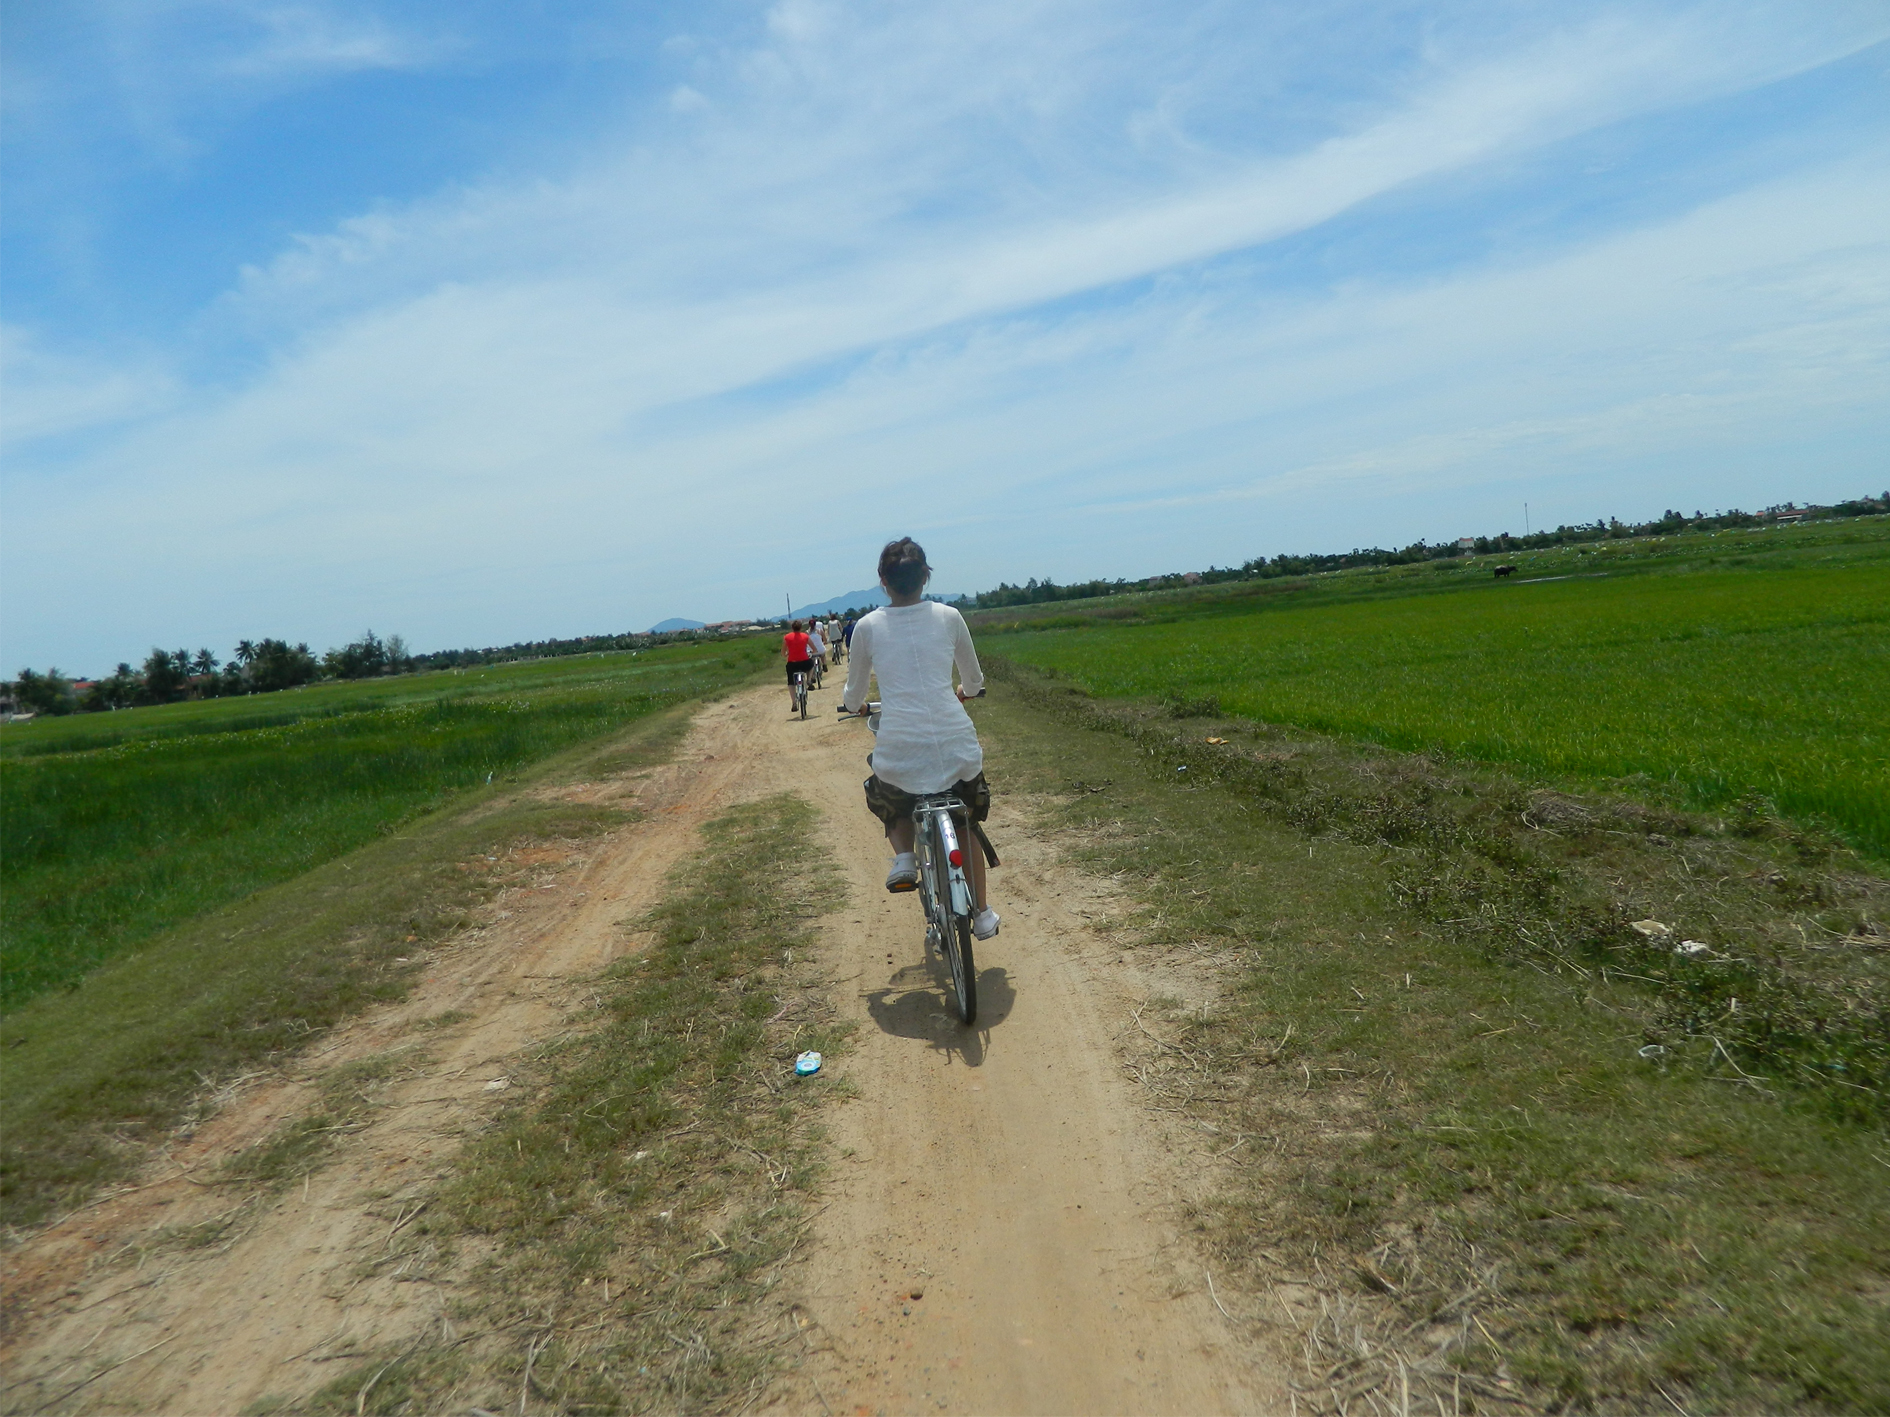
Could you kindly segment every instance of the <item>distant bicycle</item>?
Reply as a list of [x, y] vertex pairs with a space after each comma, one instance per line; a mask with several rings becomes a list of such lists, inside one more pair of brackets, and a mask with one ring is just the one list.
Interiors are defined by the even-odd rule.
[[[977, 1015], [977, 986], [972, 925], [976, 907], [967, 873], [959, 823], [965, 822], [991, 867], [1001, 865], [997, 853], [963, 801], [951, 792], [918, 795], [912, 815], [918, 870], [918, 886], [926, 922], [925, 944], [928, 954], [935, 952], [943, 958], [951, 981], [955, 1011], [962, 1024], [973, 1025]], [[880, 703], [871, 701], [861, 715], [877, 733]]]

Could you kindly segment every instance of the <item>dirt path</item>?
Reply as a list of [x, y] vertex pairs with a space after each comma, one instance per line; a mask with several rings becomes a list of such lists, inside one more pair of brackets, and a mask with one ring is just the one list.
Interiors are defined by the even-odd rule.
[[[1162, 985], [1119, 958], [1089, 923], [1108, 908], [1096, 885], [1050, 867], [1050, 847], [1029, 835], [1026, 804], [1000, 801], [991, 826], [1007, 862], [993, 880], [1004, 932], [979, 952], [982, 1017], [975, 1033], [956, 1028], [921, 957], [918, 902], [884, 893], [885, 844], [858, 799], [869, 734], [831, 718], [832, 691], [817, 695], [818, 718], [790, 721], [783, 693], [770, 687], [703, 710], [676, 762], [640, 777], [569, 788], [584, 800], [634, 800], [647, 815], [638, 825], [570, 852], [539, 851], [528, 863], [537, 875], [501, 895], [481, 928], [442, 953], [407, 1002], [345, 1027], [291, 1077], [255, 1080], [171, 1153], [155, 1178], [71, 1216], [9, 1255], [5, 1410], [221, 1413], [310, 1393], [361, 1353], [451, 1325], [441, 1285], [388, 1270], [389, 1242], [502, 1092], [508, 1058], [558, 1036], [582, 982], [626, 946], [619, 922], [651, 904], [701, 822], [736, 802], [786, 788], [821, 808], [852, 903], [828, 922], [822, 953], [846, 1011], [860, 1022], [856, 1047], [833, 1067], [859, 1094], [830, 1112], [837, 1161], [800, 1286], [810, 1343], [806, 1362], [769, 1404], [778, 1412], [1215, 1412], [1284, 1410], [1283, 1364], [1240, 1354], [1175, 1219], [1206, 1149], [1164, 1128], [1123, 1074], [1120, 1044], [1135, 1004]], [[307, 1184], [232, 1217], [236, 1197], [196, 1176], [310, 1107], [317, 1071], [416, 1044], [425, 1048], [385, 1090], [372, 1117]]]
[[968, 1032], [947, 1014], [943, 981], [921, 961], [922, 920], [917, 896], [885, 893], [886, 845], [859, 794], [872, 737], [862, 724], [779, 722], [770, 729], [781, 761], [825, 814], [854, 905], [831, 922], [822, 958], [841, 985], [841, 1008], [858, 1021], [857, 1046], [836, 1067], [860, 1095], [830, 1117], [838, 1158], [804, 1281], [808, 1314], [827, 1340], [774, 1404], [779, 1412], [1198, 1413], [1286, 1410], [1285, 1367], [1236, 1353], [1232, 1328], [1216, 1310], [1200, 1261], [1176, 1233], [1179, 1202], [1197, 1182], [1185, 1154], [1206, 1150], [1163, 1129], [1123, 1070], [1121, 1044], [1136, 1005], [1176, 981], [1146, 978], [1096, 932], [1113, 905], [1101, 882], [1072, 876], [1031, 829], [1029, 804], [998, 796], [989, 828], [1005, 862], [992, 876], [992, 900], [1004, 918], [999, 938], [979, 945], [980, 1025]]

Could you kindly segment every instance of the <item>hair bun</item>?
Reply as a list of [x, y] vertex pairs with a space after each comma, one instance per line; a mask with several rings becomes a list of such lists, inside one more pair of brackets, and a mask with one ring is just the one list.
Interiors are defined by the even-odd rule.
[[922, 547], [909, 536], [885, 544], [879, 557], [878, 570], [880, 578], [891, 591], [903, 596], [916, 595], [924, 586], [931, 570]]

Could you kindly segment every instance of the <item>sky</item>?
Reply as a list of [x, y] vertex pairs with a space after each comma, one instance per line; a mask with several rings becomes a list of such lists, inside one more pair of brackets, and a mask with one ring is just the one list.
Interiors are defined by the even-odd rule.
[[5, 0], [0, 6], [0, 663], [95, 675], [150, 651], [276, 636], [326, 649], [371, 629], [428, 650], [756, 615], [868, 584], [882, 542], [913, 534], [951, 592], [1040, 578], [1136, 577], [1267, 557], [1595, 520], [1876, 494], [1890, 477], [1890, 6], [1868, 3], [1233, 0], [780, 0], [764, 3], [543, 0]]

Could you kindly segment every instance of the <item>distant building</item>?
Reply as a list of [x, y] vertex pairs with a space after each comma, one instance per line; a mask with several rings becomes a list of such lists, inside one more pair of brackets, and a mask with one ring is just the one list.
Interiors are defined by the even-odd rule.
[[1469, 552], [1473, 551], [1475, 546], [1475, 538], [1468, 536], [1458, 538], [1457, 546], [1460, 551]]

